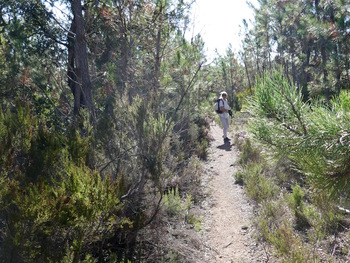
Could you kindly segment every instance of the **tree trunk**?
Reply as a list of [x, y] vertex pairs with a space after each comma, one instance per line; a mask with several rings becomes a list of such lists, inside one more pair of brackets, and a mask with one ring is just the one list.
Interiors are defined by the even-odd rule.
[[321, 38], [320, 42], [321, 48], [320, 46], [321, 52], [322, 61], [323, 79], [323, 83], [325, 86], [325, 95], [328, 102], [330, 101], [330, 92], [328, 80], [328, 71], [326, 66], [327, 64], [326, 44], [326, 42], [324, 38]]
[[81, 0], [72, 0], [72, 9], [74, 17], [71, 28], [73, 30], [72, 34], [75, 35], [74, 42], [74, 49], [69, 52], [73, 52], [70, 63], [71, 74], [74, 72], [74, 78], [75, 84], [70, 86], [72, 90], [74, 97], [74, 113], [78, 115], [80, 108], [85, 107], [89, 110], [91, 120], [94, 121], [95, 119], [95, 114], [92, 97], [92, 86], [90, 78], [88, 60], [87, 49], [87, 45], [85, 37], [85, 32], [84, 21], [83, 17], [82, 10]]
[[76, 87], [78, 87], [77, 83], [77, 79], [75, 71], [75, 61], [74, 42], [74, 38], [76, 30], [75, 24], [75, 20], [73, 18], [68, 36], [68, 67], [67, 71], [68, 81], [68, 86], [69, 86], [74, 97], [74, 115], [77, 115], [79, 111], [80, 105], [80, 89]]
[[252, 95], [251, 83], [249, 74], [248, 69], [246, 54], [244, 54], [244, 64], [247, 77], [248, 81], [249, 90], [251, 95]]
[[161, 47], [161, 41], [162, 33], [163, 27], [162, 29], [163, 23], [163, 3], [160, 3], [159, 17], [157, 33], [156, 44], [155, 64], [155, 69], [154, 88], [157, 89], [159, 88], [159, 75], [160, 65]]

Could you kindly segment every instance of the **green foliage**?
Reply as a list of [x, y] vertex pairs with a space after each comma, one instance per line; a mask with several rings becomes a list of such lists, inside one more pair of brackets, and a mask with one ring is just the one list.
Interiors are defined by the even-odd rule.
[[[324, 233], [336, 233], [339, 229], [339, 225], [344, 216], [341, 213], [338, 208], [337, 202], [328, 196], [327, 193], [318, 193], [313, 195], [312, 194], [313, 203], [318, 214], [310, 213], [310, 217], [318, 232], [319, 231], [324, 231]], [[320, 228], [322, 225], [322, 230], [317, 228]]]
[[174, 189], [170, 189], [167, 194], [164, 194], [162, 202], [165, 210], [170, 216], [174, 216], [182, 214], [183, 212], [182, 202], [178, 192], [178, 188], [177, 187]]
[[192, 199], [191, 195], [188, 195], [186, 199], [183, 202], [179, 194], [178, 187], [177, 185], [175, 188], [173, 188], [169, 189], [167, 193], [163, 195], [162, 203], [164, 210], [168, 215], [173, 216], [178, 216], [187, 214], [190, 209], [192, 205]]
[[286, 205], [284, 199], [278, 200], [272, 200], [263, 203], [262, 210], [261, 208], [258, 215], [256, 218], [255, 222], [259, 231], [259, 236], [264, 240], [270, 242], [276, 239], [275, 234], [283, 223], [283, 216], [286, 212]]
[[[28, 105], [24, 107], [18, 105], [16, 113], [11, 113], [9, 109], [5, 114], [1, 113], [0, 117], [1, 127], [0, 140], [2, 147], [1, 155], [4, 162], [0, 164], [2, 166], [6, 164], [6, 162], [13, 162], [13, 156], [22, 156], [23, 154], [27, 154], [31, 146], [31, 142], [33, 134], [36, 121], [31, 114]], [[12, 152], [12, 156], [10, 156], [10, 152]], [[8, 150], [11, 149], [11, 151]]]
[[273, 181], [265, 176], [264, 169], [263, 165], [258, 163], [251, 163], [246, 166], [242, 171], [243, 175], [242, 174], [244, 184], [248, 197], [252, 199], [258, 203], [268, 200], [276, 196], [278, 192], [278, 188]]
[[136, 129], [136, 135], [137, 137], [140, 157], [144, 160], [143, 167], [147, 168], [152, 177], [153, 181], [158, 181], [162, 173], [162, 165], [164, 160], [166, 156], [167, 150], [169, 146], [169, 140], [167, 136], [169, 131], [171, 130], [172, 124], [171, 120], [166, 119], [164, 115], [160, 115], [156, 117], [152, 115], [150, 111], [146, 109], [144, 104], [140, 102], [141, 104], [135, 103], [137, 109], [134, 113], [135, 115], [133, 119], [136, 123], [134, 124]]
[[[53, 17], [59, 11], [56, 5], [45, 5], [39, 1], [20, 1], [5, 1], [2, 7], [4, 23], [0, 35], [0, 94], [2, 98], [0, 110], [0, 155], [0, 174], [1, 238], [6, 245], [0, 247], [6, 258], [16, 255], [9, 261], [88, 262], [109, 260], [115, 262], [133, 258], [137, 233], [153, 215], [153, 203], [172, 178], [176, 177], [185, 182], [187, 189], [199, 183], [200, 173], [196, 170], [184, 174], [194, 155], [204, 159], [207, 155], [208, 139], [208, 124], [204, 119], [207, 90], [206, 82], [197, 80], [203, 75], [199, 67], [205, 59], [203, 53], [204, 42], [198, 35], [189, 42], [184, 37], [182, 28], [186, 28], [190, 4], [183, 1], [158, 1], [153, 3], [120, 1], [112, 5], [101, 6], [94, 2], [85, 3], [83, 16], [90, 73], [93, 104], [96, 111], [95, 119], [85, 118], [89, 102], [83, 97], [75, 101], [86, 107], [79, 112], [79, 116], [72, 112], [74, 93], [69, 84], [75, 81], [67, 77], [67, 68], [71, 66], [69, 58], [79, 55], [73, 53], [72, 43], [63, 28], [75, 27], [71, 5], [63, 3], [64, 14]], [[28, 108], [14, 105], [17, 98], [28, 103]], [[14, 226], [5, 222], [5, 217], [11, 217]], [[185, 212], [191, 202], [187, 200], [183, 205]], [[19, 238], [21, 231], [26, 242]]]
[[202, 217], [198, 217], [193, 214], [190, 214], [187, 219], [187, 222], [192, 225], [193, 225], [193, 226], [195, 230], [195, 231], [199, 232], [203, 230], [202, 227], [202, 223], [203, 219]]
[[[118, 185], [108, 177], [102, 178], [97, 172], [92, 170], [85, 165], [86, 153], [85, 149], [89, 148], [89, 140], [83, 139], [79, 136], [66, 138], [53, 131], [49, 132], [47, 128], [33, 117], [29, 109], [18, 107], [15, 113], [8, 112], [1, 114], [0, 125], [1, 129], [0, 140], [3, 144], [0, 154], [2, 165], [0, 177], [2, 188], [0, 192], [0, 201], [1, 221], [7, 223], [2, 225], [0, 257], [6, 261], [17, 260], [21, 258], [27, 262], [43, 262], [47, 261], [58, 262], [72, 255], [75, 263], [82, 255], [86, 262], [92, 262], [92, 257], [85, 253], [88, 249], [101, 243], [115, 235], [115, 231], [119, 231], [123, 228], [132, 228], [132, 222], [119, 213], [123, 207], [117, 196]], [[81, 145], [73, 152], [71, 145]]]
[[259, 149], [254, 146], [253, 146], [250, 139], [248, 137], [244, 142], [242, 146], [241, 153], [239, 157], [238, 164], [242, 165], [246, 165], [252, 162], [259, 162], [260, 154], [258, 150]]
[[251, 131], [260, 141], [275, 146], [277, 149], [288, 146], [288, 150], [294, 150], [299, 143], [294, 142], [302, 136], [302, 135], [306, 135], [306, 123], [304, 119], [309, 106], [304, 104], [301, 94], [295, 88], [290, 85], [288, 81], [280, 71], [274, 71], [270, 73], [266, 73], [264, 77], [258, 80], [255, 87], [255, 94], [249, 101], [248, 108], [253, 117], [253, 121], [251, 123]]
[[246, 86], [245, 80], [245, 76], [244, 67], [239, 63], [239, 59], [237, 55], [234, 51], [230, 45], [226, 50], [226, 54], [223, 56], [219, 56], [214, 59], [215, 66], [209, 67], [210, 73], [210, 78], [208, 78], [208, 86], [217, 94], [224, 90], [228, 93], [228, 102], [231, 109], [238, 111], [241, 109], [243, 101], [241, 99], [237, 94], [243, 91]]
[[208, 141], [204, 140], [201, 141], [196, 143], [196, 151], [199, 158], [203, 160], [207, 160], [206, 159], [208, 155], [208, 149], [209, 145]]
[[255, 13], [255, 25], [250, 29], [245, 22], [245, 37], [243, 44], [242, 58], [246, 67], [247, 77], [254, 80], [255, 76], [262, 76], [266, 71], [278, 65], [283, 67], [284, 71], [290, 75], [290, 81], [297, 84], [306, 102], [310, 97], [323, 96], [328, 102], [333, 94], [339, 94], [340, 90], [349, 88], [349, 82], [344, 80], [349, 68], [347, 58], [349, 43], [345, 40], [346, 36], [345, 32], [349, 29], [349, 25], [346, 21], [348, 16], [344, 7], [350, 1], [333, 1], [331, 5], [326, 1], [301, 1], [295, 2], [278, 0], [259, 1], [258, 7], [254, 7]]
[[294, 213], [296, 220], [296, 228], [301, 230], [310, 227], [307, 216], [305, 211], [305, 207], [303, 199], [304, 197], [304, 193], [300, 186], [299, 185], [295, 185], [292, 189], [293, 191], [290, 197], [290, 207], [291, 209]]
[[279, 70], [265, 75], [263, 79], [258, 81], [255, 90], [255, 95], [249, 103], [249, 108], [253, 118], [250, 124], [250, 130], [261, 143], [268, 145], [275, 154], [287, 156], [294, 164], [296, 168], [306, 175], [309, 183], [316, 189], [325, 190], [333, 196], [349, 190], [350, 166], [350, 151], [348, 147], [349, 114], [348, 109], [349, 94], [341, 94], [340, 99], [334, 98], [329, 106], [318, 100], [314, 100], [304, 104], [301, 94], [287, 80]]
[[0, 96], [3, 98], [0, 103], [2, 109], [13, 107], [18, 99], [27, 102], [33, 106], [33, 111], [40, 115], [46, 116], [50, 122], [58, 125], [58, 116], [54, 114], [60, 112], [56, 107], [58, 105], [57, 100], [62, 92], [66, 88], [55, 86], [59, 70], [63, 68], [62, 62], [65, 52], [62, 52], [62, 45], [66, 38], [66, 34], [58, 24], [53, 21], [52, 13], [47, 10], [44, 3], [37, 1], [20, 1], [8, 1], [2, 5], [2, 13], [3, 23], [0, 35]]
[[182, 175], [181, 177], [178, 177], [179, 187], [180, 191], [186, 193], [191, 196], [191, 200], [193, 203], [197, 203], [202, 199], [201, 188], [201, 178], [204, 171], [203, 166], [199, 158], [195, 156], [192, 156], [188, 161], [188, 162], [187, 166], [183, 168]]
[[[250, 180], [248, 173], [249, 170], [259, 174], [259, 178], [270, 177], [274, 180], [278, 180], [279, 176], [274, 172], [278, 169], [261, 169], [261, 164], [251, 163], [243, 168], [239, 175], [244, 181], [244, 188], [246, 189], [248, 197], [258, 202], [259, 206], [258, 213], [254, 221], [258, 230], [258, 237], [272, 246], [272, 251], [280, 262], [318, 262], [322, 259], [329, 258], [330, 262], [333, 256], [324, 255], [320, 256], [317, 252], [317, 248], [322, 244], [328, 243], [325, 238], [330, 234], [335, 234], [339, 229], [339, 223], [341, 219], [336, 209], [335, 204], [326, 193], [317, 193], [305, 197], [307, 191], [299, 185], [292, 186], [292, 194], [284, 193], [284, 189], [280, 189], [280, 194], [275, 184], [276, 195], [266, 195], [262, 198], [258, 198], [258, 194], [251, 194], [258, 191], [251, 186], [247, 187], [246, 180]], [[259, 190], [264, 191], [261, 182], [255, 178], [254, 182], [259, 186]], [[332, 247], [335, 244], [327, 244]]]
[[269, 235], [269, 241], [274, 245], [276, 252], [280, 255], [288, 255], [292, 250], [293, 246], [298, 246], [297, 241], [293, 235], [293, 229], [289, 223], [290, 222], [283, 221], [277, 229]]
[[168, 254], [169, 260], [170, 260], [169, 262], [173, 263], [177, 263], [179, 260], [179, 255], [175, 250], [175, 252], [172, 250], [170, 250]]
[[299, 185], [295, 185], [292, 189], [293, 191], [291, 195], [291, 207], [293, 210], [297, 210], [298, 209], [303, 210], [304, 206], [303, 200], [304, 196], [304, 192], [303, 191]]
[[314, 250], [311, 243], [310, 245], [303, 240], [303, 236], [294, 231], [292, 222], [288, 216], [289, 212], [287, 208], [287, 204], [285, 199], [281, 198], [278, 200], [271, 200], [267, 202], [264, 202], [258, 216], [255, 221], [258, 229], [260, 238], [261, 238], [273, 246], [273, 250], [277, 258], [282, 262], [318, 262], [319, 258], [317, 254]]
[[236, 184], [243, 185], [244, 183], [244, 174], [246, 174], [242, 171], [241, 170], [237, 171], [234, 175], [235, 181]]
[[192, 129], [196, 128], [195, 132], [191, 135], [190, 139], [194, 141], [195, 141], [195, 152], [198, 157], [203, 160], [204, 160], [208, 157], [209, 139], [209, 128], [210, 130], [209, 124], [207, 120], [204, 116], [199, 115], [195, 117], [194, 122], [195, 125], [191, 125]]
[[249, 101], [249, 98], [252, 94], [250, 89], [245, 89], [237, 93], [238, 106], [239, 107], [235, 109], [238, 110], [246, 110], [247, 106], [247, 102]]
[[304, 212], [310, 226], [310, 227], [307, 232], [308, 236], [309, 239], [311, 244], [317, 244], [327, 236], [327, 229], [324, 227], [326, 226], [323, 221], [322, 217], [322, 212], [313, 205], [308, 205], [310, 206], [306, 206]]
[[[131, 222], [123, 221], [116, 213], [121, 207], [116, 196], [116, 192], [113, 185], [108, 180], [102, 181], [96, 173], [94, 174], [85, 168], [72, 166], [66, 168], [66, 173], [60, 181], [53, 185], [44, 181], [27, 188], [25, 193], [21, 194], [24, 190], [19, 187], [12, 193], [15, 198], [10, 204], [17, 208], [16, 211], [11, 211], [8, 216], [13, 225], [12, 231], [19, 234], [14, 236], [13, 243], [20, 247], [23, 252], [30, 254], [30, 258], [40, 260], [49, 257], [56, 260], [60, 258], [65, 250], [53, 249], [54, 247], [60, 248], [65, 242], [72, 243], [70, 248], [77, 256], [88, 246], [90, 242], [99, 242], [113, 235], [112, 231]], [[103, 236], [100, 235], [101, 231], [105, 233]], [[26, 240], [31, 242], [23, 242]]]
[[[320, 107], [328, 114], [337, 108], [339, 126], [341, 123], [342, 110], [347, 108], [348, 97], [341, 94], [339, 100], [334, 99], [328, 107], [321, 101], [310, 101], [310, 104], [299, 104], [307, 109], [303, 116], [293, 118], [287, 118], [288, 115], [274, 109], [288, 108], [288, 101], [293, 95], [273, 93], [273, 96], [287, 96], [288, 99], [269, 98], [269, 93], [263, 93], [260, 107], [261, 113], [254, 109], [251, 120], [249, 124], [255, 138], [274, 138], [267, 140], [258, 140], [258, 143], [248, 143], [241, 139], [243, 132], [238, 132], [234, 145], [241, 145], [240, 170], [235, 173], [236, 182], [242, 183], [248, 197], [257, 203], [257, 214], [254, 221], [258, 231], [258, 238], [266, 242], [270, 252], [275, 256], [277, 261], [284, 262], [297, 262], [346, 261], [346, 257], [340, 252], [336, 254], [326, 251], [331, 251], [336, 241], [330, 238], [334, 236], [345, 236], [346, 229], [341, 227], [344, 217], [337, 207], [343, 202], [346, 208], [348, 201], [348, 194], [340, 195], [341, 200], [331, 197], [328, 191], [320, 191], [312, 182], [309, 178], [312, 174], [301, 169], [301, 165], [298, 161], [308, 160], [307, 152], [302, 152], [307, 148], [309, 154], [320, 146], [315, 143], [312, 147], [306, 144], [311, 140], [310, 131], [316, 132], [315, 123], [331, 122], [317, 112]], [[259, 158], [251, 159], [248, 152], [259, 152]], [[265, 102], [269, 105], [276, 105], [270, 108], [267, 115], [264, 110]], [[284, 143], [298, 139], [301, 143], [297, 145]], [[298, 105], [298, 98], [294, 97], [295, 104], [290, 104], [290, 112], [294, 111], [292, 105]], [[346, 251], [343, 247], [343, 242], [339, 242], [339, 251]], [[307, 133], [303, 134], [303, 126], [299, 123], [305, 123]], [[283, 122], [280, 122], [276, 115], [284, 117]], [[267, 127], [264, 132], [255, 128], [263, 127]], [[254, 102], [253, 109], [258, 103], [255, 97]], [[295, 116], [302, 111], [295, 109]], [[322, 148], [325, 154], [330, 149]], [[318, 121], [314, 115], [320, 115]], [[279, 128], [283, 134], [276, 132]], [[288, 129], [289, 124], [294, 130]], [[326, 136], [323, 143], [327, 143]], [[280, 106], [278, 101], [283, 101]], [[344, 242], [348, 241], [346, 236]]]

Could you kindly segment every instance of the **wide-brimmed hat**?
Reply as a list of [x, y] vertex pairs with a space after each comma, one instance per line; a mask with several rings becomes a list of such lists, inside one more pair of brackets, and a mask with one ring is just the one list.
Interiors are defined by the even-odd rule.
[[222, 91], [221, 93], [221, 97], [222, 95], [226, 95], [227, 97], [227, 93], [224, 91]]

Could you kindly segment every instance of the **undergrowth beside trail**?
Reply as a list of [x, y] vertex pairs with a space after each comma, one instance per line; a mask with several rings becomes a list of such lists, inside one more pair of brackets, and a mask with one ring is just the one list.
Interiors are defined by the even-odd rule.
[[240, 156], [237, 162], [239, 169], [234, 175], [236, 183], [242, 185], [248, 196], [255, 204], [255, 217], [253, 221], [258, 233], [256, 238], [264, 244], [268, 258], [273, 258], [274, 262], [350, 262], [350, 252], [348, 246], [350, 242], [350, 215], [340, 208], [350, 200], [344, 195], [336, 199], [330, 197], [325, 193], [313, 191], [305, 181], [303, 175], [294, 170], [292, 165], [284, 155], [274, 159], [269, 153], [270, 149], [255, 142], [244, 129], [247, 119], [243, 118], [243, 114], [236, 114], [235, 122], [237, 127], [234, 133], [234, 143], [240, 152]]
[[[197, 233], [201, 232], [201, 218], [190, 209], [202, 198], [199, 188], [201, 172], [200, 160], [205, 159], [209, 140], [208, 131], [209, 125], [201, 115], [181, 118], [174, 127], [162, 114], [156, 117], [148, 113], [142, 101], [135, 99], [134, 104], [127, 106], [128, 110], [123, 111], [116, 109], [116, 116], [121, 125], [101, 120], [101, 128], [97, 132], [83, 116], [77, 120], [76, 125], [81, 125], [80, 131], [68, 126], [64, 133], [56, 127], [52, 127], [43, 119], [35, 115], [29, 105], [19, 106], [12, 110], [0, 111], [0, 262], [165, 262], [175, 262], [171, 259], [177, 258], [182, 262], [181, 248], [169, 245], [164, 238], [172, 234], [171, 230], [181, 224]], [[126, 118], [124, 114], [133, 114], [135, 119]]]

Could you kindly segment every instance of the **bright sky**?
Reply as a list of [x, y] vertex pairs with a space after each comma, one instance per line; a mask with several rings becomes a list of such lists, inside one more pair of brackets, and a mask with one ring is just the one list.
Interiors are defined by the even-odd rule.
[[[215, 49], [217, 49], [220, 55], [224, 55], [226, 50], [231, 42], [234, 51], [240, 50], [242, 37], [239, 37], [240, 27], [243, 29], [243, 19], [246, 19], [249, 25], [249, 20], [253, 20], [253, 10], [250, 9], [246, 3], [246, 0], [196, 0], [193, 6], [192, 18], [192, 22], [194, 22], [194, 27], [189, 31], [194, 32], [194, 35], [200, 33], [205, 43], [205, 47], [209, 60], [215, 56]], [[257, 0], [250, 0], [256, 6]]]

